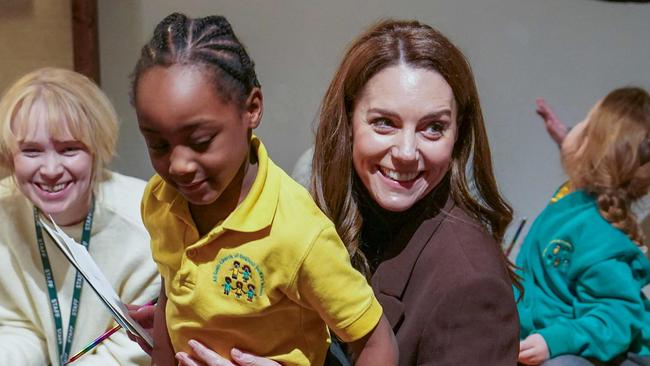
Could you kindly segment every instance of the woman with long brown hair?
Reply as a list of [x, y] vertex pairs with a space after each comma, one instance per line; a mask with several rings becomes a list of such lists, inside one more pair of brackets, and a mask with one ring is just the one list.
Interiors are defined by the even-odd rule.
[[397, 337], [402, 365], [514, 365], [517, 357], [518, 320], [511, 288], [516, 278], [499, 246], [505, 229], [512, 217], [511, 209], [499, 194], [492, 170], [491, 157], [477, 91], [469, 64], [461, 52], [442, 34], [430, 26], [413, 21], [388, 21], [378, 22], [351, 44], [324, 97], [316, 139], [311, 187], [318, 205], [334, 222], [351, 255], [354, 265], [368, 276]]

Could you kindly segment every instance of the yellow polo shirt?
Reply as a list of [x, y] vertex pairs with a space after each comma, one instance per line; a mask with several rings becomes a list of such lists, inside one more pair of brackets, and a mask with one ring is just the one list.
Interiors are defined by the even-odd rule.
[[143, 221], [150, 234], [153, 255], [163, 278], [168, 299], [166, 311], [167, 326], [175, 351], [190, 351], [187, 342], [191, 339], [199, 340], [227, 359], [233, 347], [273, 359], [284, 365], [323, 365], [329, 342], [328, 326], [345, 342], [356, 340], [368, 334], [378, 323], [382, 310], [365, 278], [350, 265], [349, 256], [332, 223], [318, 208], [307, 191], [293, 180], [270, 160], [262, 143], [254, 136], [251, 145], [258, 158], [258, 172], [248, 195], [228, 217], [201, 238], [191, 218], [187, 202], [180, 193], [156, 175], [148, 183], [142, 202]]

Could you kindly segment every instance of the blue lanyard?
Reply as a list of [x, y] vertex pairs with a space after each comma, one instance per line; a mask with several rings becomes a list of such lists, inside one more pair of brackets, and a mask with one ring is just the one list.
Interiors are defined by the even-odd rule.
[[[82, 276], [78, 271], [76, 274], [67, 335], [65, 343], [63, 339], [63, 325], [60, 306], [52, 270], [43, 237], [41, 224], [38, 215], [38, 209], [34, 206], [34, 218], [36, 235], [43, 267], [52, 312], [56, 329], [56, 338], [58, 349], [59, 361], [59, 365], [63, 365], [67, 362], [71, 347], [74, 335], [75, 326], [77, 319], [80, 299], [82, 287], [84, 280]], [[91, 206], [84, 223], [81, 240], [81, 244], [87, 249], [89, 245], [93, 219], [94, 203], [93, 199]]]

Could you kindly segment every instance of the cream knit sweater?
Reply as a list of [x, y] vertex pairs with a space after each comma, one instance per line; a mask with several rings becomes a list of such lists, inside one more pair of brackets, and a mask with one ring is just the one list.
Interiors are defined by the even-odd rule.
[[[58, 366], [55, 328], [36, 240], [31, 203], [15, 188], [10, 178], [0, 181], [0, 365], [42, 366], [48, 364]], [[99, 185], [89, 251], [124, 303], [143, 304], [157, 296], [160, 284], [156, 268], [151, 258], [148, 235], [141, 222], [139, 206], [145, 183], [141, 180], [112, 173], [111, 178]], [[71, 353], [75, 353], [104, 331], [115, 324], [110, 314], [88, 285], [84, 283], [80, 303], [80, 308]], [[75, 366], [92, 365], [149, 365], [150, 359], [121, 331], [75, 362]], [[57, 289], [66, 337], [75, 275], [76, 271], [52, 242], [48, 236], [44, 235]], [[62, 228], [69, 235], [79, 242], [83, 223]]]

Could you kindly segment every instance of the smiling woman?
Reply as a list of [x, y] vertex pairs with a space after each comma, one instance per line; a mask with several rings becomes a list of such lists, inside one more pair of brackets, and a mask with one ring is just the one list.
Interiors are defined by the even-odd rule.
[[516, 309], [511, 287], [515, 277], [498, 245], [511, 218], [511, 210], [498, 192], [492, 171], [490, 151], [477, 92], [470, 67], [462, 53], [440, 32], [416, 21], [397, 21], [387, 20], [374, 25], [352, 43], [335, 74], [322, 103], [314, 151], [311, 189], [319, 206], [332, 220], [345, 243], [356, 267], [367, 275], [397, 338], [400, 365], [512, 365], [516, 364], [518, 326]]
[[[38, 215], [51, 215], [67, 234], [86, 247], [124, 302], [144, 303], [153, 298], [159, 290], [158, 276], [148, 249], [149, 238], [140, 221], [138, 203], [144, 188], [143, 181], [113, 173], [104, 168], [114, 154], [118, 127], [116, 115], [109, 101], [99, 88], [84, 76], [64, 69], [46, 68], [25, 75], [7, 90], [0, 101], [0, 167], [12, 172], [10, 177], [0, 181], [0, 335], [0, 364], [25, 365], [62, 365], [70, 354], [75, 352], [113, 324], [110, 315], [91, 291], [83, 291], [83, 279], [43, 232], [37, 222]], [[121, 332], [114, 335], [76, 363], [82, 365], [143, 365], [149, 363], [148, 357]], [[128, 254], [114, 261], [116, 252]]]
[[352, 156], [355, 171], [374, 201], [388, 211], [404, 211], [429, 194], [441, 181], [449, 169], [458, 128], [456, 121], [457, 109], [452, 89], [442, 76], [436, 71], [415, 68], [401, 64], [384, 69], [368, 81], [363, 92], [356, 102], [352, 118], [352, 134], [355, 145]]
[[75, 139], [68, 126], [50, 122], [46, 107], [43, 102], [37, 102], [30, 108], [25, 121], [17, 122], [21, 116], [12, 120], [18, 143], [17, 151], [13, 156], [14, 177], [19, 188], [25, 196], [43, 211], [51, 215], [59, 225], [68, 225], [82, 221], [90, 207], [93, 158], [91, 153], [81, 141]]

